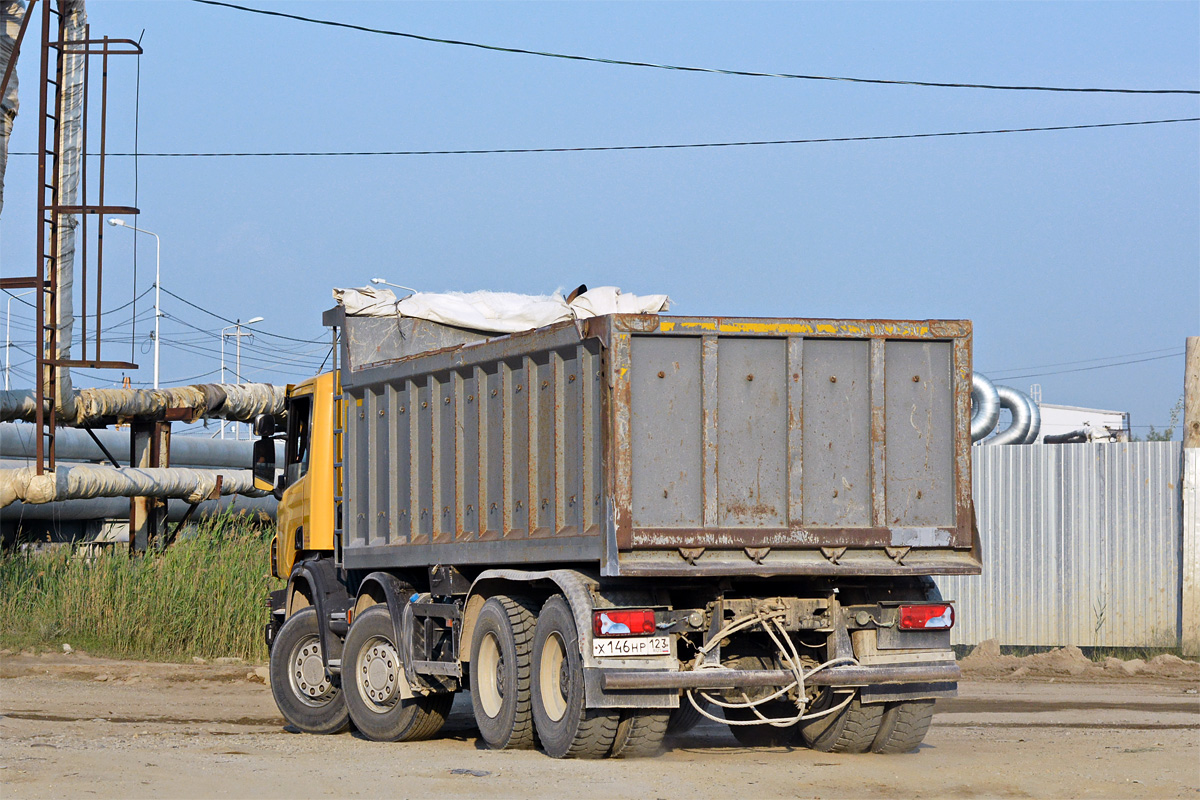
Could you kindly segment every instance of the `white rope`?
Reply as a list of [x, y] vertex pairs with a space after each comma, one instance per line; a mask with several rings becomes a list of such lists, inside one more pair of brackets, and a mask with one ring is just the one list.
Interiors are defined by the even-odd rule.
[[[759, 725], [765, 724], [782, 728], [790, 727], [803, 721], [819, 718], [839, 711], [851, 702], [854, 696], [854, 690], [848, 690], [846, 699], [837, 705], [821, 711], [805, 714], [806, 700], [805, 682], [818, 672], [836, 665], [859, 665], [857, 659], [850, 657], [832, 658], [805, 673], [795, 644], [778, 618], [786, 615], [786, 608], [770, 611], [759, 611], [731, 621], [710, 638], [709, 642], [699, 649], [695, 670], [724, 669], [719, 663], [706, 663], [705, 658], [721, 641], [733, 634], [755, 626], [761, 626], [780, 653], [781, 659], [793, 674], [795, 680], [768, 695], [752, 701], [743, 691], [744, 702], [731, 702], [717, 699], [704, 690], [686, 689], [686, 696], [696, 711], [708, 719], [733, 726]], [[767, 717], [758, 708], [793, 690], [797, 690], [796, 705], [799, 713], [791, 717]], [[695, 697], [697, 693], [707, 702], [718, 707], [732, 709], [748, 709], [759, 719], [743, 720], [732, 720], [716, 717], [699, 704]]]

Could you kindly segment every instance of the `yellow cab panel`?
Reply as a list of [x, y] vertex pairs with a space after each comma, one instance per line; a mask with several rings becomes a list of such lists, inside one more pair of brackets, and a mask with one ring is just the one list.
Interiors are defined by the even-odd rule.
[[276, 575], [288, 577], [298, 556], [303, 552], [332, 551], [334, 546], [334, 439], [335, 417], [334, 373], [328, 373], [314, 377], [289, 389], [287, 444], [284, 464], [285, 488], [277, 509]]

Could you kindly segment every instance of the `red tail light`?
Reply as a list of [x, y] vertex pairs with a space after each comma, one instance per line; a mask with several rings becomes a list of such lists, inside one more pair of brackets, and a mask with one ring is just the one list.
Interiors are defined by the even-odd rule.
[[954, 614], [953, 607], [948, 604], [924, 604], [920, 605], [900, 605], [899, 628], [903, 630], [943, 630], [953, 628], [954, 620]]
[[654, 611], [648, 609], [628, 610], [609, 609], [594, 612], [594, 635], [599, 636], [620, 636], [652, 634], [656, 631]]

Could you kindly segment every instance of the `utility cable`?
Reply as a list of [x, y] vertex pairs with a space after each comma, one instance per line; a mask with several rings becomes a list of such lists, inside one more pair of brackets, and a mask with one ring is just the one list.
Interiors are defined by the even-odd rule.
[[256, 8], [215, 0], [193, 0], [193, 2], [257, 14], [334, 27], [431, 43], [473, 48], [497, 52], [602, 64], [687, 72], [737, 76], [921, 87], [1054, 92], [1142, 94], [1171, 94], [1200, 95], [1200, 90], [1183, 89], [1086, 88], [1031, 85], [1012, 85], [881, 79], [807, 74], [773, 73], [676, 65], [586, 56], [492, 45], [475, 42], [440, 38]]
[[[637, 145], [517, 148], [370, 151], [247, 151], [225, 152], [144, 152], [136, 155], [143, 158], [315, 157], [414, 156], [478, 155], [634, 151], [764, 146], [904, 140], [951, 137], [1080, 130], [1200, 122], [1200, 117], [1190, 117], [1088, 124], [1016, 128], [951, 131], [925, 133], [811, 138]], [[110, 157], [133, 156], [133, 153], [108, 153]], [[9, 155], [36, 155], [32, 152], [14, 152]]]
[[[242, 324], [237, 321], [226, 318], [196, 304], [172, 292], [164, 287], [161, 291], [183, 303], [216, 319], [223, 321], [231, 325], [235, 325]], [[256, 329], [256, 333], [281, 339], [309, 344], [313, 344], [324, 343], [324, 337], [312, 340], [307, 340], [273, 333], [263, 330]]]
[[1010, 368], [1002, 370], [995, 370], [996, 373], [1002, 374], [1021, 371], [1029, 369], [1036, 369], [1061, 366], [1070, 366], [1078, 364], [1085, 364], [1111, 360], [1112, 359], [1164, 353], [1178, 350], [1177, 346], [1168, 347], [1122, 354], [1114, 354], [1109, 356], [1063, 362], [1058, 362], [1039, 365], [1031, 365], [1018, 368]]
[[1000, 375], [995, 380], [1007, 380], [1082, 372], [1140, 363], [1180, 357], [1184, 355], [1184, 351], [1180, 350], [1176, 352], [1164, 355], [1105, 364], [1058, 371], [1012, 375]]

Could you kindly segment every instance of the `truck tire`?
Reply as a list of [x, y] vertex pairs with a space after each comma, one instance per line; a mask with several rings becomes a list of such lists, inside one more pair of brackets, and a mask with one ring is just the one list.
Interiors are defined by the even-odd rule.
[[522, 597], [496, 595], [485, 602], [476, 620], [471, 640], [471, 691], [474, 716], [482, 738], [491, 749], [531, 749], [534, 745], [534, 729], [531, 712], [531, 649], [536, 619], [531, 601]]
[[545, 753], [556, 758], [602, 758], [609, 754], [615, 741], [620, 715], [617, 709], [585, 709], [584, 677], [576, 627], [567, 601], [559, 594], [548, 600], [538, 616], [533, 647], [532, 709], [535, 728]]
[[671, 713], [655, 709], [627, 709], [622, 714], [609, 755], [615, 758], [640, 758], [654, 756], [659, 752], [668, 729]]
[[374, 741], [406, 741], [428, 738], [434, 735], [446, 721], [453, 699], [452, 693], [421, 695], [408, 699], [401, 698], [401, 682], [406, 680], [401, 661], [394, 639], [394, 631], [389, 611], [385, 603], [368, 607], [356, 616], [346, 639], [343, 655], [343, 684], [350, 717], [356, 727], [365, 737]]
[[[666, 735], [680, 735], [693, 729], [705, 717], [692, 705], [685, 692], [680, 696], [679, 707], [671, 711]], [[703, 697], [697, 697], [697, 703], [706, 710], [711, 706]]]
[[[769, 747], [788, 746], [794, 742], [797, 734], [798, 724], [785, 727], [779, 727], [766, 724], [757, 725], [729, 725], [730, 730], [735, 739], [744, 747]], [[765, 716], [771, 718], [794, 718], [798, 713], [795, 704], [779, 700], [767, 702], [757, 708]], [[751, 709], [722, 708], [726, 720], [738, 721], [759, 719]]]
[[327, 676], [322, 659], [315, 607], [307, 607], [295, 613], [284, 622], [276, 637], [270, 654], [269, 671], [272, 694], [281, 713], [289, 724], [306, 733], [321, 734], [334, 734], [346, 731], [351, 723], [343, 694], [338, 683]]
[[920, 745], [929, 729], [933, 717], [935, 700], [930, 699], [917, 700], [889, 703], [884, 710], [880, 729], [871, 747], [872, 752], [886, 754], [895, 754], [911, 752]]
[[[840, 753], [864, 753], [871, 749], [873, 743], [881, 728], [884, 704], [861, 704], [857, 691], [849, 704], [837, 712], [814, 719], [801, 726], [801, 734], [803, 741], [809, 748], [823, 752]], [[827, 690], [810, 709], [815, 712], [844, 701], [844, 695]]]

